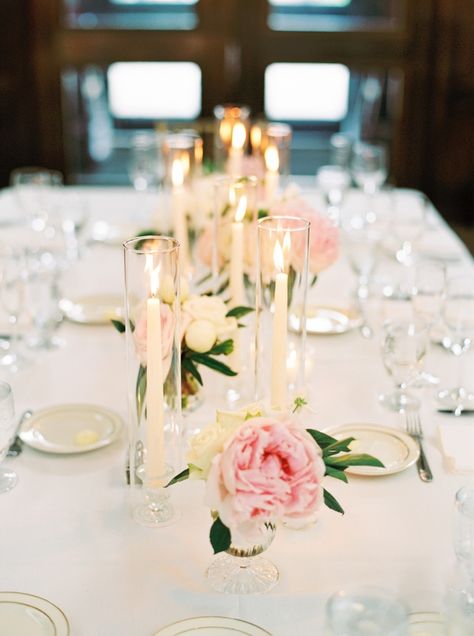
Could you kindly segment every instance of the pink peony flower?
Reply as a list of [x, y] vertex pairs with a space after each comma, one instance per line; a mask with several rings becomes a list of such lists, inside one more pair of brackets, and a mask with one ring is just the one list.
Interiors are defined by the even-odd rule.
[[[163, 371], [163, 378], [165, 379], [169, 371], [171, 365], [172, 349], [175, 326], [175, 318], [173, 313], [169, 306], [162, 302], [160, 307], [161, 313], [161, 328]], [[147, 363], [147, 309], [145, 303], [142, 308], [137, 319], [133, 333], [134, 342], [137, 355], [142, 366], [146, 367]]]
[[[307, 220], [311, 222], [310, 235], [309, 260], [309, 270], [313, 275], [317, 275], [336, 261], [339, 255], [339, 233], [337, 228], [325, 217], [321, 215], [315, 210], [303, 199], [298, 197], [281, 200], [271, 207], [269, 214], [277, 216], [293, 216]], [[293, 265], [297, 271], [302, 267], [301, 258], [304, 246], [297, 243], [292, 244]], [[292, 235], [292, 240], [297, 241], [296, 233]]]
[[321, 484], [325, 471], [320, 449], [310, 435], [294, 421], [282, 421], [267, 417], [255, 417], [246, 421], [226, 443], [222, 452], [213, 458], [206, 484], [206, 496], [208, 505], [218, 512], [223, 523], [233, 531], [249, 533], [263, 522], [271, 520], [308, 517], [319, 507], [323, 499], [323, 489]]

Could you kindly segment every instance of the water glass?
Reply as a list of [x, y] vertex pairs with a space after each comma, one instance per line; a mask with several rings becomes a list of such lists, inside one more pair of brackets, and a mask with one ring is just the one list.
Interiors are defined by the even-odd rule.
[[412, 305], [414, 314], [417, 320], [427, 325], [430, 329], [439, 321], [444, 297], [446, 280], [445, 281], [446, 271], [444, 266], [434, 261], [426, 260], [420, 262], [415, 265], [414, 274], [414, 283], [412, 293]]
[[407, 391], [408, 386], [418, 379], [427, 349], [428, 341], [427, 328], [423, 325], [403, 321], [399, 322], [390, 322], [385, 325], [382, 346], [382, 359], [387, 370], [392, 377], [397, 387], [394, 392], [380, 396], [380, 401], [391, 410], [400, 411], [419, 408], [419, 400]]
[[474, 487], [465, 486], [456, 492], [453, 525], [453, 540], [455, 553], [458, 560], [468, 575], [470, 580], [474, 585]]
[[325, 199], [328, 217], [332, 219], [335, 224], [339, 224], [340, 218], [340, 209], [346, 192], [350, 185], [351, 179], [349, 171], [342, 166], [334, 165], [326, 165], [319, 168], [316, 177], [317, 185], [321, 191]]
[[464, 409], [474, 408], [474, 393], [464, 387], [462, 359], [470, 349], [474, 335], [474, 275], [460, 275], [448, 280], [446, 286], [446, 293], [442, 309], [443, 320], [450, 331], [451, 339], [451, 351], [458, 359], [458, 379], [456, 387], [449, 389], [442, 389], [438, 394], [438, 401], [443, 408], [452, 410], [456, 415], [460, 415]]
[[5, 382], [0, 382], [0, 493], [5, 492], [12, 489], [17, 484], [17, 476], [15, 472], [1, 465], [13, 440], [15, 434], [16, 424], [14, 416], [14, 406], [13, 393], [9, 384]]
[[408, 624], [407, 609], [403, 602], [389, 591], [377, 588], [367, 587], [362, 587], [357, 589], [340, 591], [331, 596], [326, 606], [326, 620], [329, 636], [408, 636]]
[[53, 349], [63, 345], [63, 341], [55, 335], [62, 318], [59, 306], [60, 295], [58, 281], [58, 273], [55, 267], [43, 267], [40, 262], [36, 262], [34, 268], [30, 270], [27, 289], [28, 309], [31, 315], [32, 330], [27, 339], [28, 346], [34, 349]]
[[351, 170], [355, 182], [367, 195], [373, 195], [383, 184], [387, 177], [387, 159], [386, 150], [383, 145], [360, 142], [354, 145], [352, 153]]
[[367, 298], [369, 279], [376, 265], [379, 240], [378, 234], [374, 231], [373, 227], [360, 217], [353, 217], [350, 223], [343, 228], [343, 247], [350, 265], [358, 280], [356, 296], [359, 299]]
[[0, 365], [7, 367], [12, 371], [17, 371], [21, 365], [23, 360], [19, 347], [19, 335], [18, 324], [24, 305], [27, 275], [24, 250], [20, 248], [6, 247], [0, 248], [0, 303], [5, 310], [8, 316], [8, 320], [11, 330], [11, 338], [8, 347], [0, 358]]
[[395, 255], [396, 259], [401, 263], [407, 265], [413, 264], [414, 257], [414, 253], [417, 242], [423, 234], [425, 228], [427, 213], [429, 202], [428, 198], [422, 193], [407, 191], [394, 190], [392, 194], [392, 206], [390, 230], [396, 242]]
[[24, 167], [13, 170], [10, 176], [10, 184], [13, 188], [20, 206], [30, 223], [33, 229], [40, 232], [45, 229], [51, 210], [54, 206], [55, 202], [55, 197], [60, 190], [59, 189], [63, 184], [63, 176], [59, 171], [51, 170], [41, 167]]
[[161, 144], [161, 138], [158, 134], [153, 132], [144, 131], [134, 135], [131, 142], [130, 151], [130, 156], [128, 168], [128, 173], [134, 187], [138, 191], [145, 191], [161, 183], [164, 175], [164, 169]]

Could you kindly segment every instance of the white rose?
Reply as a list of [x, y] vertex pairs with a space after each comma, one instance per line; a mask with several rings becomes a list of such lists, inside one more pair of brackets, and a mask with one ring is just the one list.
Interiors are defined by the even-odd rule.
[[208, 320], [199, 319], [197, 320], [193, 320], [188, 326], [185, 333], [185, 343], [190, 349], [199, 353], [203, 353], [209, 351], [217, 340], [217, 332], [213, 323]]
[[198, 470], [190, 469], [190, 478], [199, 479], [206, 479], [209, 471], [212, 460], [216, 455], [222, 451], [224, 442], [231, 432], [225, 430], [218, 424], [214, 423], [206, 427], [199, 433], [191, 438], [186, 458], [187, 463]]
[[227, 310], [225, 303], [220, 298], [212, 296], [199, 296], [191, 295], [183, 304], [183, 309], [195, 319], [202, 319], [211, 321], [214, 324], [218, 324], [225, 321]]

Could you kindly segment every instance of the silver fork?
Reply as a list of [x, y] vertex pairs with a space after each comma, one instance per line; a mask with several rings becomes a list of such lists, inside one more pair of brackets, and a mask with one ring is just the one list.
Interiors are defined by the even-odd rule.
[[423, 435], [419, 412], [417, 411], [406, 411], [406, 428], [409, 435], [416, 440], [419, 446], [420, 453], [417, 464], [418, 473], [422, 481], [427, 482], [432, 481], [433, 477], [429, 464], [424, 452], [422, 443]]

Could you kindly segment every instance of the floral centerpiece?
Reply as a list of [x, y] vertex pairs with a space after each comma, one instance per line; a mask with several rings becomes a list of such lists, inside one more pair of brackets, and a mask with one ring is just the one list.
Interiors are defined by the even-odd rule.
[[[227, 376], [236, 376], [236, 372], [222, 360], [222, 356], [229, 356], [234, 350], [233, 338], [236, 331], [241, 325], [238, 320], [254, 309], [240, 305], [229, 310], [223, 300], [217, 297], [202, 295], [189, 295], [186, 280], [181, 280], [180, 313], [181, 347], [181, 387], [183, 408], [189, 408], [203, 383], [199, 367], [204, 366]], [[138, 419], [139, 421], [145, 401], [146, 390], [147, 344], [147, 319], [146, 304], [142, 303], [137, 310], [135, 318], [130, 326], [133, 336], [133, 340], [139, 363], [136, 385], [136, 400]], [[171, 363], [171, 354], [175, 319], [170, 307], [174, 300], [165, 284], [160, 288], [159, 296], [162, 302], [160, 307], [163, 372], [163, 378], [167, 377]], [[112, 320], [113, 325], [122, 334], [125, 330], [125, 323], [120, 320]], [[164, 393], [166, 399], [166, 379]]]
[[215, 554], [223, 552], [244, 556], [235, 549], [235, 539], [244, 540], [253, 546], [247, 556], [260, 553], [257, 545], [267, 530], [274, 529], [276, 522], [310, 519], [322, 505], [342, 514], [344, 509], [323, 485], [327, 476], [347, 482], [346, 469], [355, 465], [384, 466], [379, 460], [369, 455], [352, 453], [350, 447], [355, 438], [336, 439], [301, 422], [307, 417], [298, 413], [306, 403], [304, 399], [296, 398], [293, 413], [269, 412], [257, 404], [236, 412], [218, 413], [215, 421], [191, 439], [186, 458], [188, 467], [174, 478], [169, 485], [188, 479], [204, 480], [206, 489], [205, 500], [212, 512], [213, 521], [210, 531], [210, 541]]

